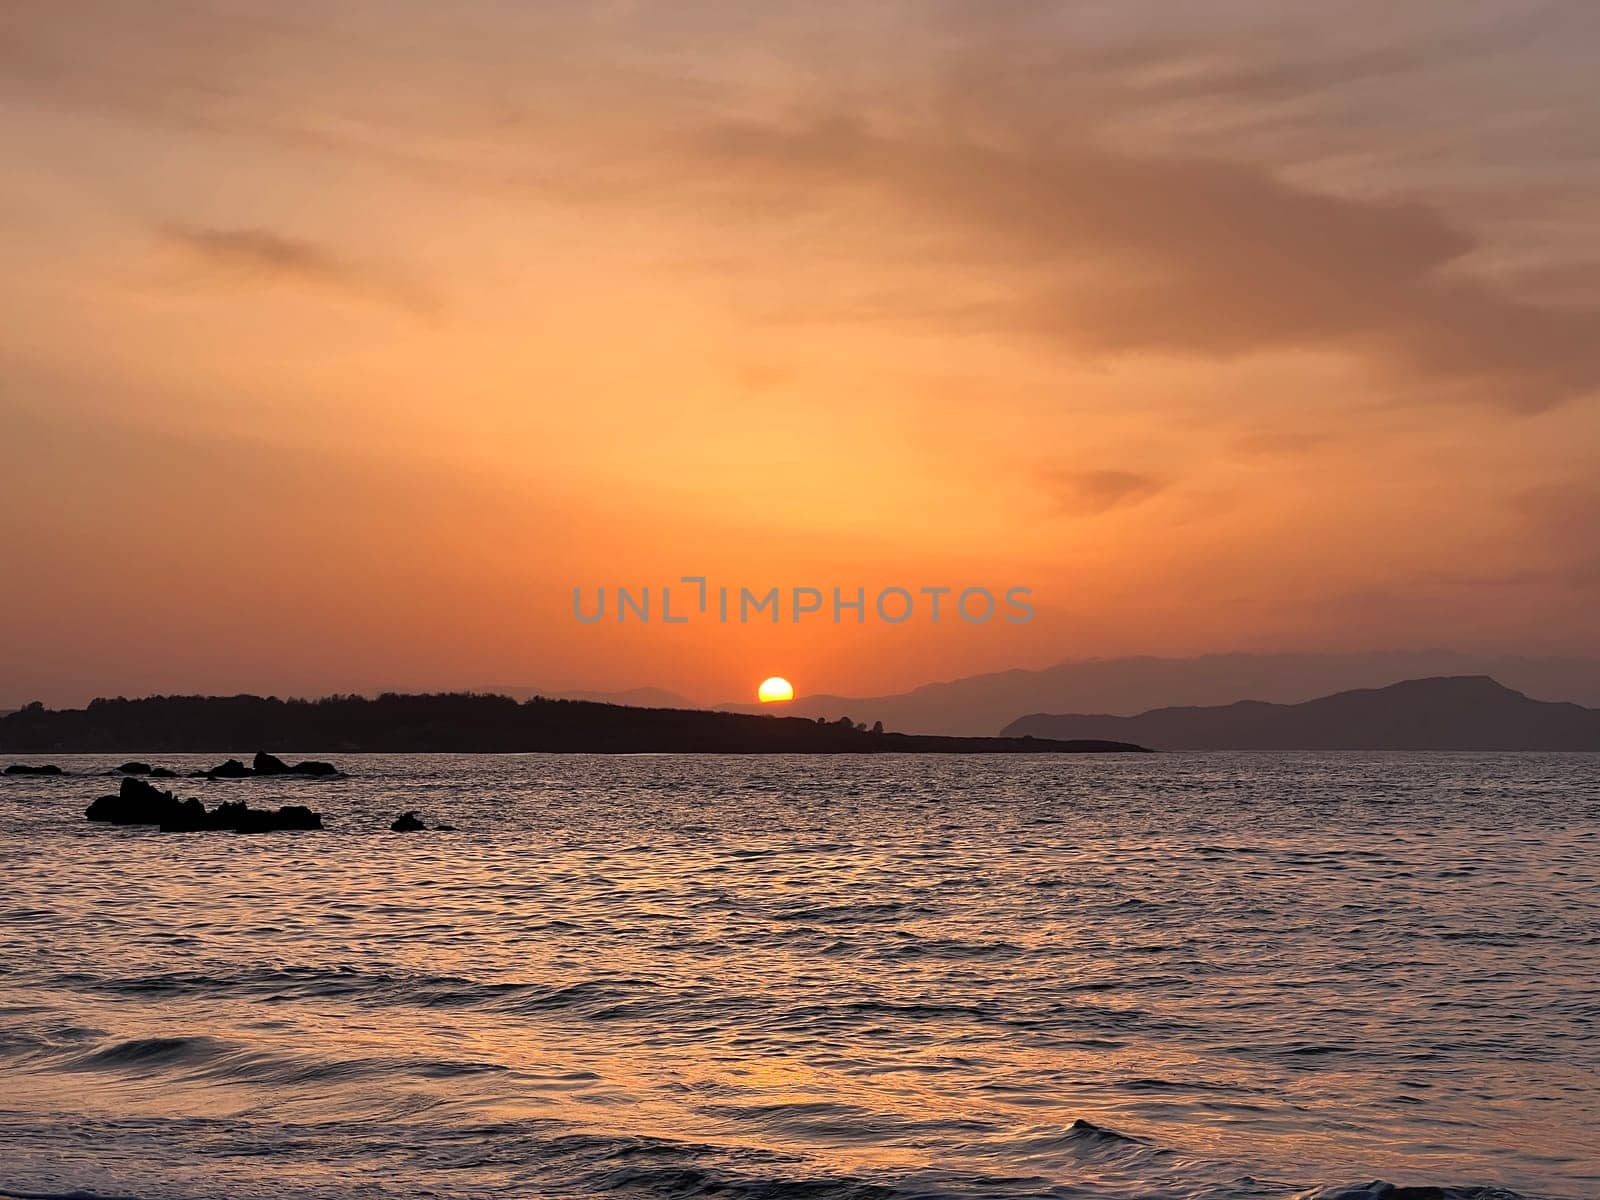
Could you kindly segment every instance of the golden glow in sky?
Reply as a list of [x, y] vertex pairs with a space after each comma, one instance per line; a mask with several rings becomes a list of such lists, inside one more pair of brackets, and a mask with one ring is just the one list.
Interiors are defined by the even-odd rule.
[[766, 679], [758, 687], [758, 699], [763, 703], [786, 702], [794, 699], [794, 690], [791, 684], [785, 679], [774, 676]]

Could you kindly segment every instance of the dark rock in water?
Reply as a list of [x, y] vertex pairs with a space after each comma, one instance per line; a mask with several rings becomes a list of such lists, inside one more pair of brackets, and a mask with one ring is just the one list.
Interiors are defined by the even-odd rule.
[[5, 767], [4, 774], [10, 776], [60, 776], [64, 774], [63, 770], [57, 765], [51, 764], [35, 766], [26, 764], [13, 764]]
[[224, 802], [205, 815], [207, 828], [243, 833], [270, 832], [292, 830], [313, 830], [323, 828], [320, 815], [304, 806], [285, 806], [275, 810], [252, 810], [245, 802]]
[[284, 761], [275, 756], [259, 750], [254, 756], [252, 768], [256, 775], [277, 775], [290, 773], [291, 768]]
[[224, 801], [206, 813], [207, 827], [217, 829], [231, 829], [247, 820], [246, 814], [250, 811], [248, 805], [242, 801]]
[[176, 802], [158, 823], [161, 832], [180, 832], [199, 831], [209, 828], [207, 811], [202, 803], [196, 799], [188, 799]]
[[414, 811], [407, 811], [395, 819], [391, 824], [390, 829], [395, 832], [407, 832], [424, 831], [427, 827], [416, 815]]
[[285, 776], [323, 777], [339, 774], [338, 769], [331, 763], [312, 760], [303, 761], [291, 766], [277, 756], [258, 750], [253, 759], [252, 765], [248, 766], [236, 759], [231, 759], [199, 775], [214, 779], [227, 779]]
[[86, 809], [86, 819], [122, 825], [156, 825], [164, 832], [230, 831], [243, 833], [323, 829], [320, 815], [304, 806], [285, 806], [276, 810], [252, 809], [243, 802], [225, 802], [208, 811], [198, 799], [180, 799], [137, 778], [125, 777], [118, 795], [101, 797]]
[[103, 821], [119, 825], [138, 824], [163, 824], [170, 820], [181, 820], [182, 803], [171, 792], [163, 791], [135, 777], [124, 777], [118, 794], [99, 798], [86, 809], [86, 817], [91, 821]]
[[128, 761], [117, 767], [115, 772], [126, 775], [150, 775], [154, 770], [150, 764], [138, 761]]
[[449, 824], [439, 824], [433, 827], [435, 832], [456, 832], [456, 827]]
[[178, 778], [178, 772], [168, 768], [157, 766], [150, 769], [148, 773], [149, 777], [154, 778]]

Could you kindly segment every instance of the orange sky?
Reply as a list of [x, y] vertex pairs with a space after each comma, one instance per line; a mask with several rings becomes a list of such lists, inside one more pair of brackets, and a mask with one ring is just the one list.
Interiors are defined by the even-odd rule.
[[[1600, 142], [1591, 78], [1600, 20], [1587, 3], [1430, 5], [1068, 4], [203, 3], [15, 0], [0, 12], [0, 525], [0, 703], [167, 691], [321, 691], [511, 684], [603, 689], [654, 683], [708, 701], [744, 698], [772, 672], [806, 690], [872, 694], [972, 672], [1100, 654], [1407, 646], [1596, 653], [1600, 591], [1600, 243], [1593, 220]], [[688, 573], [748, 587], [1031, 586], [1039, 615], [1030, 625], [580, 627], [571, 617], [572, 587], [657, 586]]]

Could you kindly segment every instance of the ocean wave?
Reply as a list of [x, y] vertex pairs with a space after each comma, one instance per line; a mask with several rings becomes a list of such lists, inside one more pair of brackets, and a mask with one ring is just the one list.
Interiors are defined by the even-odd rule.
[[[1534, 1200], [1512, 1191], [1488, 1187], [1396, 1184], [1384, 1181], [1304, 1187], [1249, 1176], [1229, 1162], [1200, 1157], [1080, 1117], [1059, 1130], [1040, 1128], [1016, 1147], [1030, 1164], [1048, 1147], [1068, 1151], [1065, 1162], [1053, 1169], [976, 1170], [944, 1165], [828, 1167], [807, 1152], [754, 1146], [745, 1138], [721, 1143], [573, 1127], [559, 1120], [451, 1120], [435, 1108], [404, 1119], [300, 1123], [277, 1120], [268, 1111], [233, 1117], [147, 1119], [61, 1115], [54, 1125], [16, 1124], [18, 1114], [0, 1112], [14, 1152], [0, 1158], [0, 1200], [138, 1200], [141, 1195], [176, 1197], [229, 1195], [237, 1200], [410, 1200], [422, 1194], [441, 1200], [470, 1200], [488, 1193], [696, 1200], [1151, 1200]], [[121, 1147], [123, 1161], [135, 1163], [98, 1179], [124, 1174], [126, 1187], [91, 1187], [70, 1178], [86, 1147]], [[169, 1039], [181, 1045], [122, 1046], [119, 1059], [215, 1053], [202, 1039]], [[184, 1170], [185, 1183], [161, 1182], [164, 1161], [176, 1154], [223, 1168], [210, 1185]], [[828, 1119], [853, 1117], [838, 1106], [811, 1106]], [[249, 1170], [248, 1183], [225, 1168]]]
[[[633, 1200], [694, 1200], [712, 1196], [725, 1200], [1409, 1200], [1535, 1200], [1500, 1188], [1394, 1184], [1384, 1181], [1318, 1187], [1299, 1191], [1248, 1176], [1210, 1179], [1191, 1174], [1135, 1180], [1127, 1177], [1083, 1178], [1065, 1182], [1027, 1173], [996, 1174], [928, 1169], [839, 1173], [820, 1170], [790, 1156], [755, 1150], [671, 1142], [645, 1137], [601, 1137], [580, 1134], [530, 1140], [520, 1135], [508, 1139], [516, 1149], [508, 1154], [494, 1134], [484, 1138], [485, 1150], [469, 1161], [492, 1170], [498, 1192], [525, 1190], [551, 1196], [615, 1196]], [[426, 1183], [378, 1180], [351, 1185], [277, 1183], [249, 1193], [281, 1200], [343, 1200], [352, 1196], [407, 1200], [421, 1193], [443, 1200], [465, 1200], [483, 1193], [429, 1177]], [[0, 1200], [142, 1200], [138, 1194], [62, 1187], [57, 1189], [9, 1188], [0, 1183]], [[186, 1195], [162, 1188], [162, 1195]]]
[[252, 1084], [271, 1089], [366, 1081], [443, 1080], [508, 1073], [511, 1069], [503, 1064], [470, 1059], [453, 1059], [424, 1054], [332, 1057], [310, 1053], [273, 1053], [220, 1037], [195, 1035], [139, 1038], [107, 1042], [87, 1050], [71, 1043], [53, 1045], [42, 1039], [32, 1065], [35, 1070], [119, 1075], [147, 1087], [157, 1088], [182, 1083]]
[[[691, 1163], [631, 1161], [621, 1154], [618, 1162], [594, 1165], [580, 1175], [564, 1174], [548, 1194], [653, 1197], [663, 1200], [685, 1200], [713, 1196], [729, 1200], [1098, 1200], [1281, 1200], [1532, 1200], [1518, 1193], [1501, 1189], [1395, 1185], [1384, 1182], [1337, 1186], [1292, 1194], [1259, 1188], [1247, 1179], [1225, 1187], [1182, 1187], [1178, 1190], [1131, 1192], [1121, 1186], [1102, 1189], [1089, 1185], [1055, 1185], [1031, 1177], [977, 1177], [924, 1172], [890, 1183], [846, 1176], [768, 1174], [697, 1166]], [[0, 1200], [148, 1200], [137, 1195], [71, 1189], [43, 1191], [0, 1188]], [[269, 1193], [287, 1200], [341, 1200], [354, 1194], [347, 1187], [325, 1189], [289, 1187]], [[401, 1200], [411, 1193], [380, 1185], [358, 1193]], [[472, 1194], [431, 1189], [427, 1194], [438, 1197], [468, 1196]]]
[[1518, 1193], [1494, 1187], [1444, 1187], [1428, 1185], [1418, 1186], [1396, 1185], [1382, 1180], [1360, 1184], [1341, 1185], [1321, 1188], [1297, 1194], [1293, 1200], [1530, 1200]]

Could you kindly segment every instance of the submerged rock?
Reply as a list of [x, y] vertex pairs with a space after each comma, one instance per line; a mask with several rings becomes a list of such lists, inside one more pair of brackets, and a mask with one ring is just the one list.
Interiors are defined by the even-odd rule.
[[339, 769], [330, 763], [314, 760], [304, 760], [294, 765], [290, 771], [295, 774], [317, 777], [339, 774]]
[[60, 776], [65, 773], [59, 766], [52, 764], [34, 766], [26, 764], [11, 764], [5, 768], [4, 774], [10, 776]]
[[178, 772], [168, 768], [157, 766], [150, 769], [148, 773], [149, 777], [154, 778], [178, 778]]
[[125, 775], [151, 775], [154, 769], [150, 764], [139, 761], [128, 761], [115, 768], [116, 772]]
[[395, 819], [391, 824], [390, 829], [395, 832], [407, 832], [424, 831], [428, 828], [417, 816], [414, 811], [407, 811]]
[[163, 832], [229, 831], [242, 833], [322, 829], [321, 815], [304, 806], [284, 806], [275, 810], [252, 809], [243, 802], [225, 802], [209, 810], [197, 799], [181, 799], [135, 777], [125, 777], [118, 795], [100, 797], [89, 806], [85, 813], [87, 819], [121, 825], [156, 825]]
[[252, 770], [236, 759], [229, 759], [204, 773], [209, 778], [241, 778], [248, 777], [253, 774]]

